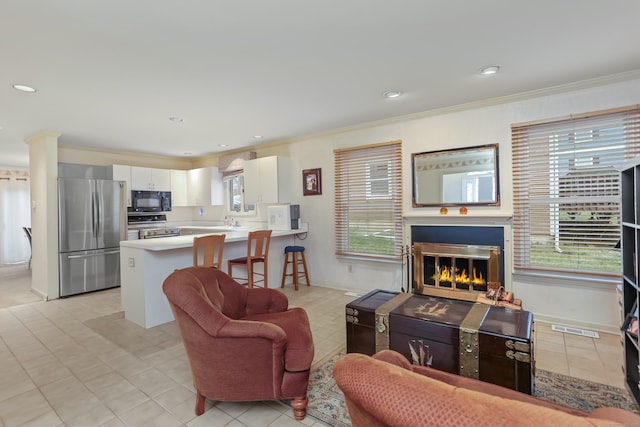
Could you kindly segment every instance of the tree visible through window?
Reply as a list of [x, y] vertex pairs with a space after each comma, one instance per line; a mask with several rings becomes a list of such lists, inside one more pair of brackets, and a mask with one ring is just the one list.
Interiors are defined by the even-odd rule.
[[336, 255], [384, 259], [397, 259], [401, 258], [402, 238], [402, 214], [401, 141], [393, 142], [354, 148], [335, 150], [336, 214]]
[[547, 270], [594, 274], [617, 275], [621, 270], [620, 248], [620, 188], [619, 169], [626, 162], [640, 153], [640, 108], [630, 107], [541, 122], [512, 125], [514, 211], [514, 267], [520, 270]]

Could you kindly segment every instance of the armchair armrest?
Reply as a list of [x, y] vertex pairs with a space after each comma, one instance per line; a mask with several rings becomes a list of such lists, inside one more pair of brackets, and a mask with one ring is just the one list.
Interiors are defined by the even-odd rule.
[[267, 322], [263, 322], [239, 320], [231, 320], [222, 328], [218, 331], [217, 338], [233, 338], [248, 339], [257, 338], [271, 340], [275, 344], [280, 344], [285, 345], [287, 341], [287, 337], [283, 329], [276, 325]]
[[248, 290], [246, 302], [246, 315], [251, 315], [267, 313], [282, 312], [288, 310], [288, 299], [285, 294], [275, 289], [263, 288], [253, 288]]

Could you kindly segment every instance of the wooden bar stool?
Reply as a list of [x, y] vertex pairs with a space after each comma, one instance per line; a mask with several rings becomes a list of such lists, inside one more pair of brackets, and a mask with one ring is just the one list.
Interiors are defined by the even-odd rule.
[[[246, 280], [249, 288], [253, 288], [256, 283], [264, 282], [264, 288], [268, 288], [268, 256], [270, 241], [272, 230], [260, 230], [248, 232], [248, 237], [247, 256], [228, 260], [228, 275], [237, 281], [240, 280]], [[247, 278], [233, 276], [232, 267], [234, 266], [245, 266], [247, 271]], [[256, 272], [254, 268], [256, 263], [263, 263], [263, 273]], [[253, 275], [262, 276], [262, 279], [256, 280]]]
[[209, 235], [198, 237], [194, 237], [193, 248], [193, 265], [196, 266], [212, 267], [221, 270], [222, 264], [225, 235]]
[[[285, 255], [281, 285], [281, 288], [284, 288], [286, 276], [291, 276], [293, 279], [294, 289], [298, 291], [299, 279], [300, 277], [304, 277], [306, 281], [307, 286], [310, 286], [310, 282], [304, 253], [305, 248], [302, 246], [286, 246], [284, 252]], [[287, 273], [288, 265], [291, 264], [291, 273]], [[299, 266], [301, 263], [304, 270], [300, 270]], [[291, 261], [289, 256], [291, 253]]]

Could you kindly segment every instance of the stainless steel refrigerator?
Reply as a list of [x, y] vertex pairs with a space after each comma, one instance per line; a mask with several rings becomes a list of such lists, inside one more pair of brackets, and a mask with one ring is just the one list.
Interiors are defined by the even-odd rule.
[[58, 183], [59, 217], [59, 271], [60, 297], [120, 286], [120, 252], [119, 243], [126, 237], [126, 212], [123, 182], [98, 179], [81, 179], [59, 178]]

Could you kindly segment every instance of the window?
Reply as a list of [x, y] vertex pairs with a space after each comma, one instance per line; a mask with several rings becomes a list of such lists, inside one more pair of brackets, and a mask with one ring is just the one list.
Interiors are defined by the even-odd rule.
[[633, 107], [590, 113], [542, 122], [512, 125], [514, 216], [514, 268], [520, 271], [551, 271], [579, 274], [617, 276], [621, 272], [619, 199], [620, 195], [619, 168], [627, 161], [640, 154], [640, 107]]
[[255, 209], [254, 205], [245, 203], [244, 198], [244, 178], [241, 170], [230, 173], [225, 173], [223, 179], [225, 190], [225, 200], [226, 210], [229, 212], [234, 212], [238, 213], [243, 212], [249, 212]]
[[373, 199], [377, 198], [384, 199], [390, 199], [392, 189], [390, 179], [391, 179], [390, 172], [391, 167], [390, 162], [385, 160], [380, 162], [371, 162], [366, 165], [367, 173], [367, 179], [370, 185], [367, 188], [367, 199]]
[[336, 214], [336, 255], [341, 256], [349, 256], [393, 260], [400, 259], [402, 248], [402, 206], [401, 141], [395, 141], [375, 145], [335, 150]]

